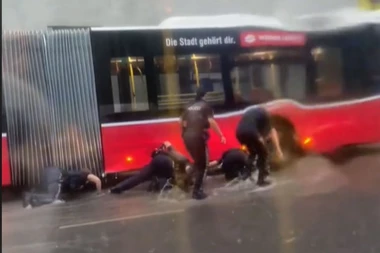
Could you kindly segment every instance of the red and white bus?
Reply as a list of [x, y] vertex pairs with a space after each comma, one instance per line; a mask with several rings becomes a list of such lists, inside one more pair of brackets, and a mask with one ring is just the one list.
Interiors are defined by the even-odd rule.
[[210, 143], [210, 159], [216, 159], [225, 149], [238, 146], [235, 136], [235, 127], [245, 108], [261, 102], [263, 96], [272, 98], [271, 102], [264, 105], [277, 119], [278, 126], [285, 134], [283, 143], [294, 141], [310, 152], [327, 153], [349, 144], [380, 142], [380, 116], [378, 112], [380, 108], [380, 64], [379, 25], [366, 23], [330, 31], [306, 32], [291, 32], [277, 28], [258, 28], [248, 27], [157, 30], [151, 29], [92, 28], [95, 73], [98, 86], [98, 101], [101, 115], [103, 148], [105, 163], [105, 172], [112, 173], [140, 168], [149, 158], [150, 150], [163, 140], [169, 140], [183, 152], [178, 117], [181, 107], [193, 98], [195, 86], [202, 85], [210, 91], [206, 98], [214, 107], [216, 117], [228, 141], [227, 145], [220, 144], [219, 139], [212, 136]]
[[[301, 18], [300, 23], [309, 23], [311, 28], [318, 24], [319, 30], [306, 27], [290, 30], [273, 18], [262, 19], [245, 16], [231, 15], [222, 17], [198, 18], [176, 18], [168, 20], [158, 27], [114, 28], [99, 27], [91, 29], [91, 42], [101, 129], [102, 146], [105, 174], [110, 174], [137, 170], [149, 161], [151, 150], [165, 140], [169, 140], [181, 151], [186, 153], [182, 143], [178, 118], [184, 105], [194, 98], [195, 87], [202, 86], [208, 91], [206, 98], [213, 107], [218, 122], [227, 139], [227, 145], [219, 144], [219, 139], [212, 135], [210, 141], [210, 159], [217, 159], [226, 149], [238, 146], [235, 136], [235, 127], [245, 109], [269, 100], [270, 102], [263, 104], [273, 115], [275, 124], [282, 134], [282, 142], [286, 148], [300, 147], [308, 152], [330, 153], [346, 145], [380, 142], [380, 60], [380, 24], [376, 18], [362, 18], [346, 23], [337, 21], [338, 17], [315, 16]], [[203, 27], [199, 28], [197, 22], [202, 23]]]

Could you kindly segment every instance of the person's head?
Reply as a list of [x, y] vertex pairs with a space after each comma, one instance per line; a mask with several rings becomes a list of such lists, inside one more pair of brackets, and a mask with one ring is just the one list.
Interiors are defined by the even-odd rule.
[[160, 145], [160, 146], [156, 148], [152, 151], [151, 156], [153, 158], [161, 153], [166, 151], [167, 149], [167, 143], [169, 142], [164, 142], [164, 143]]
[[203, 90], [200, 86], [198, 89], [197, 87], [196, 93], [195, 100], [198, 101], [203, 99], [207, 92]]

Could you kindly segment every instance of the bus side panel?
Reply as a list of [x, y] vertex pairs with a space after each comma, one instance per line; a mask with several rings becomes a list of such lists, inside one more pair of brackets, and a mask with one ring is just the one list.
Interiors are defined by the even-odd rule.
[[[305, 149], [317, 153], [327, 153], [335, 150], [345, 145], [358, 144], [380, 143], [380, 119], [378, 112], [380, 105], [380, 96], [365, 99], [332, 104], [326, 104], [318, 106], [305, 106], [298, 104], [290, 103], [275, 107], [268, 107], [268, 110], [275, 114], [287, 119], [293, 124], [300, 142]], [[308, 140], [306, 144], [304, 142]]]
[[358, 122], [360, 122], [361, 129], [360, 134], [362, 141], [361, 143], [380, 143], [380, 95], [378, 95], [377, 98], [363, 103], [356, 109], [356, 113], [358, 116]]
[[[178, 121], [170, 121], [172, 122], [129, 125], [117, 126], [102, 126], [102, 133], [103, 148], [105, 163], [105, 174], [129, 171], [138, 169], [145, 165], [150, 160], [150, 156], [153, 150], [167, 140], [171, 142], [176, 149], [190, 158], [184, 146], [182, 141], [179, 123]], [[239, 146], [235, 136], [235, 129], [240, 116], [226, 118], [217, 120], [221, 128], [227, 139], [227, 144], [221, 144], [217, 135], [212, 132], [208, 143], [209, 149], [209, 160], [218, 159], [224, 151], [230, 148]]]
[[[377, 113], [380, 106], [380, 97], [363, 102], [356, 101], [333, 105], [327, 104], [320, 106], [305, 106], [291, 102], [274, 104], [266, 107], [271, 113], [289, 120], [295, 128], [295, 132], [304, 148], [315, 153], [323, 153], [330, 152], [344, 145], [353, 144], [380, 143], [380, 118]], [[188, 156], [183, 144], [178, 120], [175, 119], [162, 123], [152, 121], [147, 123], [114, 126], [110, 125], [102, 127], [103, 145], [106, 173], [113, 173], [139, 169], [149, 161], [151, 152], [166, 140], [171, 142], [174, 147]], [[218, 159], [225, 150], [238, 147], [239, 145], [235, 137], [235, 130], [241, 114], [222, 118], [216, 118], [227, 140], [227, 144], [221, 144], [219, 138], [211, 131], [211, 137], [208, 143], [210, 160]], [[303, 143], [309, 138], [309, 143]]]
[[345, 145], [380, 143], [380, 135], [378, 130], [380, 127], [380, 122], [378, 112], [380, 105], [380, 97], [378, 98], [363, 102], [343, 103], [338, 106], [329, 108], [329, 107], [314, 109], [316, 110], [305, 110], [309, 122], [314, 124], [311, 124], [308, 129], [309, 135], [315, 139], [315, 144], [311, 148], [319, 153], [323, 153], [332, 151]]
[[2, 186], [7, 186], [11, 185], [11, 173], [9, 159], [8, 145], [6, 136], [2, 136], [2, 178]]

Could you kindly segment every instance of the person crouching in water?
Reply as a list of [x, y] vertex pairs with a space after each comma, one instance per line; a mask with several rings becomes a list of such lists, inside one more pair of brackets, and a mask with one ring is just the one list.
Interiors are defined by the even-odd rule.
[[224, 152], [219, 160], [212, 161], [208, 164], [210, 168], [217, 168], [221, 170], [225, 177], [226, 181], [230, 181], [236, 178], [242, 177], [246, 173], [248, 166], [249, 158], [249, 154], [247, 150], [238, 148], [234, 148], [228, 150]]
[[284, 156], [280, 145], [278, 135], [276, 129], [272, 126], [269, 113], [263, 107], [254, 107], [247, 110], [243, 115], [236, 129], [236, 137], [240, 144], [246, 146], [250, 154], [248, 163], [249, 167], [245, 176], [246, 178], [250, 178], [253, 168], [253, 163], [257, 155], [256, 165], [258, 172], [258, 177], [257, 184], [260, 186], [264, 186], [270, 184], [270, 181], [266, 180], [269, 174], [268, 165], [268, 156], [269, 152], [267, 148], [266, 143], [269, 139], [273, 144], [278, 157], [282, 160]]
[[77, 191], [83, 188], [87, 183], [91, 183], [95, 185], [97, 190], [97, 194], [101, 194], [102, 186], [101, 180], [88, 169], [83, 169], [79, 171], [72, 171], [64, 170], [60, 168], [56, 167], [48, 167], [43, 170], [42, 182], [38, 187], [33, 189], [29, 192], [25, 192], [23, 198], [23, 207], [29, 208], [55, 203], [61, 203], [65, 202], [61, 198], [63, 193], [72, 193]]
[[185, 170], [189, 170], [189, 160], [183, 155], [174, 149], [170, 142], [166, 141], [163, 145], [153, 151], [151, 156], [152, 158], [150, 162], [142, 168], [138, 174], [126, 179], [110, 189], [110, 193], [118, 194], [131, 189], [144, 182], [152, 180], [150, 187], [155, 191], [159, 191], [159, 183], [160, 179], [168, 180], [172, 180], [174, 185], [187, 192], [190, 186], [189, 179]]

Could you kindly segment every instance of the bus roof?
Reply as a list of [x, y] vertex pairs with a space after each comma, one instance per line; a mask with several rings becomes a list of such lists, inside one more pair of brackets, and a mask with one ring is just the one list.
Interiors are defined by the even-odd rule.
[[179, 29], [211, 28], [220, 28], [243, 27], [248, 26], [261, 27], [281, 29], [285, 29], [285, 26], [277, 19], [273, 17], [267, 16], [262, 16], [246, 14], [229, 14], [225, 15], [201, 16], [192, 16], [172, 17], [167, 19], [162, 22], [157, 26], [148, 26], [136, 27], [132, 26], [122, 27], [93, 27], [90, 29], [97, 31], [127, 30], [144, 30]]
[[332, 12], [308, 14], [296, 17], [291, 20], [290, 24], [286, 25], [276, 18], [269, 16], [263, 16], [244, 14], [236, 14], [205, 16], [194, 16], [172, 17], [165, 20], [157, 26], [138, 26], [116, 27], [92, 27], [91, 30], [96, 31], [110, 31], [133, 30], [156, 30], [179, 29], [214, 28], [250, 27], [259, 27], [284, 30], [311, 31], [326, 31], [338, 29], [354, 27], [359, 25], [368, 24], [380, 24], [380, 11], [376, 11], [370, 12], [351, 9], [345, 9], [338, 11]]
[[284, 25], [277, 19], [273, 17], [267, 16], [263, 16], [244, 14], [231, 14], [227, 15], [205, 16], [179, 17], [172, 17], [167, 19], [160, 23], [159, 27], [166, 28], [193, 28], [202, 27], [206, 28], [233, 27], [237, 27], [252, 26], [273, 28], [284, 29]]
[[343, 10], [332, 12], [322, 13], [318, 13], [303, 15], [295, 18], [294, 22], [297, 26], [297, 28], [306, 31], [325, 31], [341, 29], [353, 27], [366, 24], [380, 24], [380, 11], [362, 11], [354, 9], [343, 9]]

